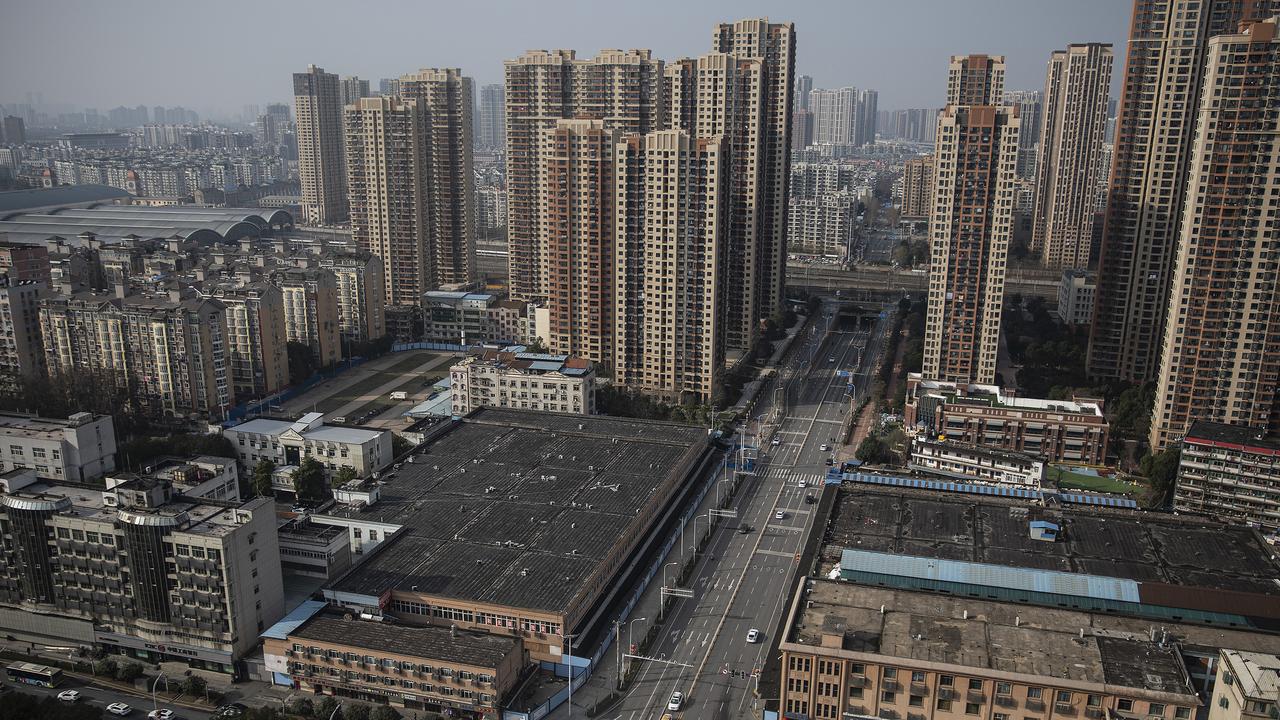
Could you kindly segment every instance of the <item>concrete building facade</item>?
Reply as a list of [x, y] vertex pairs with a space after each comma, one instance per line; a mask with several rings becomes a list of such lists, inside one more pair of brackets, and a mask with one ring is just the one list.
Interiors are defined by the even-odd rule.
[[1143, 383], [1157, 377], [1176, 257], [1185, 217], [1183, 210], [1192, 173], [1191, 156], [1197, 118], [1194, 109], [1201, 98], [1209, 37], [1237, 32], [1239, 23], [1248, 18], [1265, 18], [1280, 9], [1273, 0], [1243, 3], [1235, 0], [1136, 0], [1118, 114], [1110, 194], [1102, 235], [1098, 265], [1098, 301], [1089, 344], [1088, 369], [1091, 376]]
[[322, 413], [307, 413], [296, 421], [276, 418], [257, 418], [224, 430], [222, 435], [231, 441], [237, 452], [242, 471], [248, 472], [262, 459], [270, 460], [277, 466], [296, 466], [308, 458], [314, 458], [324, 466], [328, 476], [342, 468], [351, 468], [362, 478], [389, 465], [392, 459], [392, 432], [369, 428], [325, 425]]
[[321, 269], [290, 269], [281, 274], [277, 281], [281, 291], [286, 341], [301, 343], [309, 347], [317, 367], [324, 368], [336, 365], [344, 356], [340, 341], [340, 328], [337, 281], [333, 272]]
[[293, 74], [294, 96], [297, 134], [299, 175], [302, 193], [302, 214], [308, 224], [327, 225], [347, 220], [348, 215], [347, 177], [344, 154], [343, 119], [343, 99], [339, 77], [311, 64], [306, 72]]
[[1044, 268], [1089, 268], [1095, 219], [1096, 183], [1103, 158], [1102, 152], [1114, 53], [1107, 43], [1070, 44], [1066, 50], [1052, 52], [1047, 66], [1038, 156], [1034, 219], [1031, 249], [1039, 253]]
[[461, 360], [450, 368], [452, 403], [452, 415], [460, 417], [480, 407], [514, 408], [564, 413], [595, 414], [596, 377], [594, 367], [586, 358], [486, 350]]
[[385, 287], [382, 277], [382, 263], [378, 257], [365, 251], [351, 251], [324, 255], [319, 262], [319, 266], [333, 273], [335, 277], [339, 328], [344, 340], [348, 342], [362, 342], [379, 339], [386, 334], [385, 306]]
[[1204, 86], [1214, 91], [1202, 94], [1192, 149], [1173, 272], [1149, 439], [1153, 448], [1163, 448], [1180, 437], [1194, 420], [1206, 420], [1251, 426], [1262, 432], [1280, 433], [1280, 291], [1276, 276], [1277, 243], [1273, 227], [1274, 201], [1263, 200], [1262, 188], [1280, 184], [1280, 146], [1266, 102], [1280, 93], [1280, 20], [1266, 19], [1242, 27], [1241, 32], [1210, 38], [1205, 55]]
[[626, 137], [615, 149], [617, 183], [613, 200], [616, 218], [614, 378], [620, 384], [683, 402], [709, 402], [720, 384], [726, 348], [725, 316], [733, 278], [726, 276], [724, 259], [728, 219], [725, 149], [722, 138], [692, 138], [682, 131], [674, 130]]
[[1256, 527], [1268, 533], [1280, 533], [1280, 436], [1262, 433], [1250, 427], [1201, 420], [1193, 423], [1182, 438], [1177, 480], [1173, 500], [1175, 509], [1182, 512], [1207, 514], [1225, 521]]
[[117, 462], [117, 447], [113, 422], [110, 416], [76, 413], [65, 419], [47, 418], [15, 413], [0, 413], [0, 472], [28, 468], [41, 480], [80, 482], [93, 481], [114, 470]]
[[813, 143], [822, 144], [850, 144], [854, 142], [858, 91], [853, 86], [834, 89], [814, 89], [809, 92], [808, 109], [813, 117]]
[[289, 380], [283, 297], [280, 289], [264, 281], [256, 281], [240, 287], [219, 289], [216, 296], [222, 305], [226, 324], [226, 353], [229, 378], [236, 395], [243, 397], [262, 397], [281, 390], [289, 384]]
[[1058, 291], [1057, 315], [1065, 325], [1086, 326], [1092, 321], [1097, 290], [1096, 279], [1093, 274], [1085, 270], [1065, 269], [1062, 273]]

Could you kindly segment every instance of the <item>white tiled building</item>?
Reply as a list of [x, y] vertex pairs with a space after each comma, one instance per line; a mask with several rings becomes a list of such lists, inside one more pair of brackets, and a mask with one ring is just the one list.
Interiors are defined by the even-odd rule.
[[116, 469], [117, 447], [111, 416], [76, 413], [65, 419], [45, 418], [15, 413], [0, 413], [0, 472], [20, 468], [32, 468], [39, 479], [81, 482], [93, 480]]
[[325, 466], [326, 472], [331, 475], [341, 468], [350, 467], [363, 477], [390, 464], [393, 456], [391, 431], [368, 428], [324, 425], [322, 413], [308, 413], [296, 421], [272, 418], [258, 418], [222, 431], [236, 448], [242, 471], [249, 472], [262, 459], [269, 459], [278, 466], [299, 464], [308, 457], [313, 457]]
[[503, 407], [587, 414], [595, 413], [595, 371], [588, 360], [573, 357], [488, 350], [466, 358], [451, 367], [452, 414], [460, 417], [480, 407]]

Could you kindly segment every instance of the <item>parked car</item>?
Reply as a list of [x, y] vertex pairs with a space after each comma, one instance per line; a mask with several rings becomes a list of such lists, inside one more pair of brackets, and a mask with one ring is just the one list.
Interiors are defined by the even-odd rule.
[[165, 708], [162, 708], [151, 711], [147, 715], [148, 720], [173, 720], [176, 716], [174, 712], [170, 709]]

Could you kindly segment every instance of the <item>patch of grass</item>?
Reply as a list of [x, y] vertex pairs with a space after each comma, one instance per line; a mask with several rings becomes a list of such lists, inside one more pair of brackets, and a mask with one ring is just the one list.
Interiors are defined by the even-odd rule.
[[1056, 467], [1049, 467], [1046, 472], [1048, 479], [1056, 482], [1061, 489], [1073, 489], [1114, 494], [1129, 495], [1137, 495], [1142, 491], [1140, 486], [1109, 478], [1073, 472]]

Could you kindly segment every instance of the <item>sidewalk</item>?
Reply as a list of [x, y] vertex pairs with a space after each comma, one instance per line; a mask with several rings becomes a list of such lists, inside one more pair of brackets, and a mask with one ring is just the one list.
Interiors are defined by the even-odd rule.
[[[591, 712], [603, 713], [613, 704], [624, 699], [616, 690], [619, 676], [619, 652], [630, 653], [633, 644], [636, 654], [644, 655], [647, 648], [671, 631], [668, 621], [677, 616], [687, 601], [695, 604], [697, 600], [669, 599], [664, 622], [659, 623], [661, 588], [664, 581], [660, 572], [650, 582], [628, 616], [628, 620], [620, 629], [620, 644], [609, 650], [592, 670], [592, 677], [573, 693], [571, 702], [575, 715]], [[712, 536], [707, 524], [707, 511], [717, 507], [717, 488], [711, 487], [697, 508], [696, 523], [692, 518], [684, 528], [683, 559], [681, 563], [681, 544], [678, 540], [663, 561], [680, 563], [678, 570], [667, 571], [673, 587], [687, 587], [684, 583], [695, 566], [706, 559], [705, 554], [694, 547], [705, 548]], [[756, 479], [752, 476], [739, 477], [731, 471], [733, 479], [724, 482], [722, 471], [715, 482], [723, 483], [719, 499], [722, 505], [729, 505], [744, 486]], [[569, 715], [567, 705], [561, 705], [547, 718], [561, 718]], [[629, 668], [632, 674], [643, 668], [643, 661], [637, 661]], [[723, 531], [725, 518], [717, 518], [715, 529]], [[680, 583], [674, 580], [678, 573]]]

